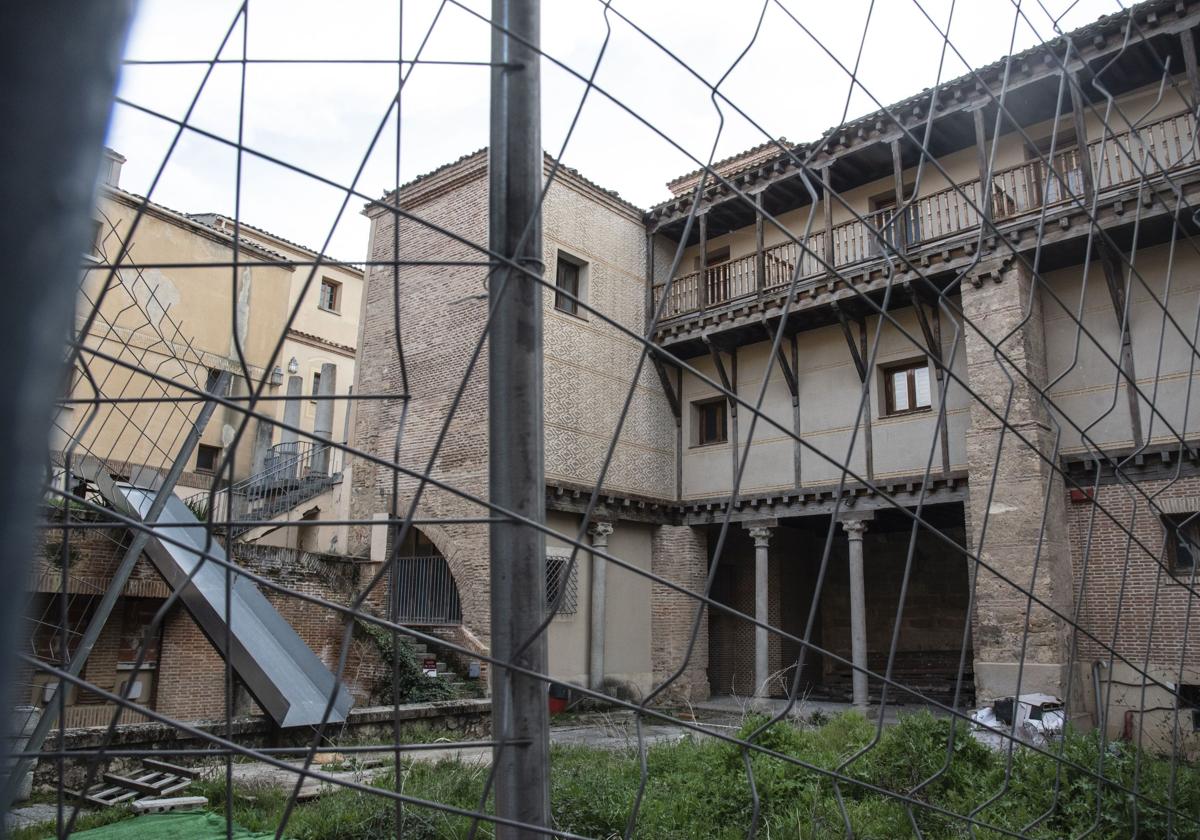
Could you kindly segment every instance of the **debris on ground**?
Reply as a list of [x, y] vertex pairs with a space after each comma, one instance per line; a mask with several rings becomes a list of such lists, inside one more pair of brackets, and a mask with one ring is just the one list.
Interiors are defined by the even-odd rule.
[[978, 709], [971, 714], [972, 723], [971, 734], [983, 744], [997, 750], [1005, 749], [1012, 739], [1029, 745], [1044, 746], [1061, 739], [1065, 722], [1065, 710], [1061, 699], [1050, 695], [1039, 693], [1030, 693], [1018, 696], [997, 699], [992, 705]]

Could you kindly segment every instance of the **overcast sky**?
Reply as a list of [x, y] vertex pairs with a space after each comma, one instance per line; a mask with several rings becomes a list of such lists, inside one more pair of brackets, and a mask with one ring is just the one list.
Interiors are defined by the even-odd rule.
[[[716, 160], [777, 136], [794, 141], [816, 140], [824, 130], [955, 76], [1053, 36], [1056, 17], [1065, 31], [1121, 9], [1117, 0], [1023, 0], [983, 0], [873, 0], [832, 0], [773, 0], [765, 7], [757, 0], [613, 0], [612, 7], [655, 39], [654, 43], [604, 7], [602, 0], [543, 0], [543, 142], [544, 147], [593, 180], [644, 208], [669, 197], [665, 182], [706, 162], [716, 142]], [[395, 184], [396, 134], [394, 113], [371, 148], [397, 87], [396, 64], [286, 64], [247, 65], [242, 130], [244, 146], [348, 187], [366, 157], [356, 190], [375, 197]], [[396, 60], [399, 38], [398, 0], [249, 0], [246, 54], [252, 59], [314, 59]], [[485, 66], [417, 65], [401, 96], [400, 178], [403, 182], [487, 145], [488, 70]], [[247, 153], [242, 160], [241, 215], [244, 221], [317, 249], [330, 239], [330, 255], [357, 261], [366, 254], [367, 230], [360, 198], [352, 198], [338, 221], [345, 192]], [[141, 0], [126, 54], [133, 60], [212, 59], [236, 19], [241, 0]], [[234, 213], [237, 158], [231, 145], [184, 131], [151, 198], [179, 211]], [[430, 32], [440, 0], [403, 0], [404, 58], [412, 58], [428, 31], [422, 59], [484, 62], [489, 58], [489, 26], [462, 7], [447, 2]], [[120, 104], [116, 107], [108, 144], [127, 157], [122, 187], [145, 195], [178, 129], [173, 123]], [[208, 70], [208, 65], [128, 65], [123, 70], [121, 97], [181, 121]], [[242, 64], [216, 64], [188, 122], [231, 142], [238, 137]], [[578, 124], [563, 152], [564, 139], [586, 86], [554, 60], [587, 78], [608, 36], [608, 44]], [[745, 52], [720, 89], [743, 114], [724, 106], [724, 126], [706, 85], [720, 79]], [[242, 59], [243, 29], [236, 23], [221, 58]], [[849, 72], [863, 42], [858, 88], [851, 93]], [[487, 16], [489, 2], [462, 0], [463, 5]], [[943, 50], [942, 33], [949, 27], [951, 47]]]

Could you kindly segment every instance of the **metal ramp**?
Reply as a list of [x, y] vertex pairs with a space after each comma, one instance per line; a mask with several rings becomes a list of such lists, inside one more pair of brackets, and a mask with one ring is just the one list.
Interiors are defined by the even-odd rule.
[[[229, 658], [233, 668], [262, 707], [280, 727], [314, 726], [321, 722], [336, 679], [251, 580], [233, 571], [228, 634], [225, 622], [226, 568], [218, 562], [204, 562], [189, 582], [188, 577], [200, 563], [207, 539], [206, 529], [182, 500], [172, 494], [167, 500], [144, 550], [173, 591], [181, 591], [181, 600], [204, 633], [223, 656]], [[143, 522], [157, 494], [154, 488], [110, 480], [101, 470], [94, 474], [100, 493], [122, 514]], [[332, 724], [344, 721], [354, 701], [344, 685], [337, 687], [337, 695], [328, 719]], [[208, 554], [221, 560], [227, 559], [223, 546], [214, 538], [208, 545]], [[159, 535], [181, 543], [164, 542]], [[224, 649], [229, 635], [230, 650]]]

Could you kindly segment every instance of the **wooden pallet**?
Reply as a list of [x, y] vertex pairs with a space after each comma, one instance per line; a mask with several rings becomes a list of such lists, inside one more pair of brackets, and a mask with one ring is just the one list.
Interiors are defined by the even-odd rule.
[[107, 772], [103, 776], [103, 783], [95, 785], [83, 792], [70, 791], [73, 797], [93, 805], [104, 807], [125, 803], [135, 804], [143, 799], [165, 797], [182, 790], [190, 785], [197, 775], [195, 771], [151, 759], [144, 759], [142, 772], [129, 777]]

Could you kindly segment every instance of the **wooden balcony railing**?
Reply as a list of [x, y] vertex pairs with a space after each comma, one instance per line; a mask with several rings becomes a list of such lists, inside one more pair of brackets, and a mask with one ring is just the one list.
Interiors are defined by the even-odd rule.
[[[902, 220], [897, 220], [894, 207], [880, 210], [831, 228], [834, 268], [877, 259], [887, 251], [914, 247], [977, 228], [982, 200], [978, 179], [916, 198], [905, 207]], [[799, 262], [799, 280], [807, 281], [825, 274], [825, 230], [813, 232], [804, 247], [793, 240], [764, 249], [764, 278], [758, 283], [756, 253], [676, 277], [662, 319], [669, 319], [789, 285]], [[1102, 192], [1200, 162], [1195, 145], [1195, 121], [1186, 111], [1135, 129], [1091, 141], [1087, 148], [1097, 191]], [[1054, 155], [1053, 168], [1044, 161], [1029, 161], [993, 173], [991, 203], [992, 219], [999, 222], [1084, 197], [1084, 181], [1078, 148], [1070, 148]], [[665, 284], [654, 286], [654, 302], [657, 306]]]

